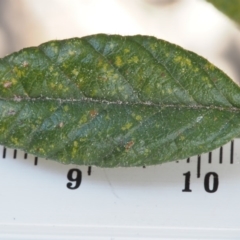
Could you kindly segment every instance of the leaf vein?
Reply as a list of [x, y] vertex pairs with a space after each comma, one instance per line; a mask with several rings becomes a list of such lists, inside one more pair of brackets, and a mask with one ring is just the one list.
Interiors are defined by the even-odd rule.
[[[153, 55], [151, 51], [150, 51], [143, 45], [135, 39], [133, 38], [129, 38], [129, 41], [133, 42], [137, 44], [151, 56], [153, 60], [154, 60], [163, 67], [175, 82], [180, 88], [184, 90], [186, 94], [190, 97], [190, 100], [193, 100], [196, 104], [200, 104], [199, 103], [194, 97], [180, 82], [180, 81], [177, 80], [177, 77], [176, 79], [166, 65]], [[182, 101], [178, 96], [177, 98], [182, 102]]]
[[110, 67], [118, 74], [129, 87], [131, 89], [132, 95], [134, 95], [141, 103], [141, 99], [140, 99], [138, 94], [136, 94], [137, 92], [130, 83], [125, 76], [121, 73], [119, 69], [114, 66], [109, 60], [107, 57], [102, 54], [95, 48], [94, 47], [87, 39], [83, 38], [84, 42], [85, 42], [98, 54], [105, 59], [105, 60]]

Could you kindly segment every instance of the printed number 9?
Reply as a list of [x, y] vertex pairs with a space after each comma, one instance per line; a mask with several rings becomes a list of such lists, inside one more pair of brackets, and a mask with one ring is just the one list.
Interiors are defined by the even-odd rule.
[[[78, 169], [70, 169], [67, 175], [68, 180], [71, 181], [71, 182], [68, 182], [66, 186], [68, 186], [66, 187], [72, 190], [76, 189], [80, 186], [82, 179], [82, 172]], [[73, 183], [72, 182], [75, 182], [75, 184], [73, 187]]]

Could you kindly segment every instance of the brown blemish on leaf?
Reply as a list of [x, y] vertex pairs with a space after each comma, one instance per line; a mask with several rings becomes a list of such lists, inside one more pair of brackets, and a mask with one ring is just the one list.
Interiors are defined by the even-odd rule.
[[11, 86], [13, 83], [9, 81], [8, 81], [4, 83], [3, 82], [3, 87], [6, 88], [12, 87]]
[[93, 109], [94, 110], [90, 110], [90, 112], [89, 112], [91, 117], [94, 118], [98, 115], [98, 112], [97, 111]]
[[24, 66], [22, 67], [26, 67], [30, 64], [26, 61], [24, 61], [22, 65]]
[[106, 77], [99, 76], [98, 78], [99, 80], [104, 82], [108, 80], [108, 78]]
[[7, 113], [8, 116], [15, 115], [16, 113], [17, 112], [13, 110], [9, 110]]
[[124, 146], [126, 151], [127, 151], [134, 145], [134, 141], [131, 141], [129, 142]]
[[161, 77], [165, 77], [166, 75], [163, 71], [161, 74]]
[[21, 101], [21, 97], [15, 95], [14, 97], [14, 101], [19, 102]]

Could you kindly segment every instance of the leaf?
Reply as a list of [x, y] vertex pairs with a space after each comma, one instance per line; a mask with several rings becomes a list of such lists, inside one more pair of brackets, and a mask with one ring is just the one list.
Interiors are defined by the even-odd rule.
[[209, 2], [213, 4], [217, 9], [221, 11], [229, 17], [236, 22], [240, 24], [240, 0], [206, 0]]
[[183, 158], [209, 151], [229, 141], [236, 136], [240, 136], [240, 88], [221, 71], [200, 56], [162, 40], [147, 36], [129, 36], [107, 35], [101, 34], [91, 36], [60, 41], [51, 41], [36, 47], [21, 50], [0, 60], [0, 144], [13, 148], [18, 148], [38, 156], [56, 160], [65, 164], [70, 163], [85, 165], [95, 165], [103, 167], [152, 165]]

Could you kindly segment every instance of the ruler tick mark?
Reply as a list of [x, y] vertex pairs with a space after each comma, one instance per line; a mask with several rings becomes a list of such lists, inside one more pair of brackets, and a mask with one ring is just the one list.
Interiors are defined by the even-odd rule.
[[13, 158], [16, 159], [17, 155], [17, 151], [18, 150], [14, 149]]
[[3, 149], [3, 158], [6, 158], [6, 152], [7, 150], [5, 146]]
[[24, 155], [24, 159], [27, 159], [27, 155], [28, 156], [26, 152]]
[[211, 164], [212, 162], [212, 152], [209, 152], [208, 159], [208, 163]]
[[234, 160], [234, 141], [231, 141], [231, 145], [230, 156], [230, 164], [233, 164]]
[[219, 158], [219, 163], [222, 164], [223, 154], [223, 147], [221, 145], [220, 149]]
[[87, 172], [89, 177], [91, 174], [91, 166], [89, 166], [88, 169], [88, 170]]
[[35, 157], [34, 161], [34, 165], [37, 166], [38, 162], [38, 157]]
[[198, 155], [197, 166], [197, 178], [200, 178], [200, 174], [201, 162], [201, 155]]

